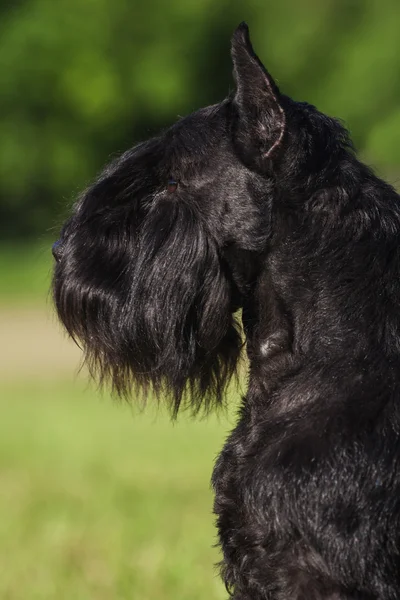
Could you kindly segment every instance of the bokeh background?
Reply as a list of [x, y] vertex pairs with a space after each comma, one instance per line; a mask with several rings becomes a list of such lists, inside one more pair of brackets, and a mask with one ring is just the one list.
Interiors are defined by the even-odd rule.
[[227, 596], [212, 567], [219, 557], [215, 542], [209, 481], [213, 461], [234, 416], [193, 423], [185, 417], [172, 426], [164, 414], [139, 414], [128, 406], [116, 404], [89, 385], [84, 372], [78, 375], [79, 350], [62, 336], [53, 316], [48, 292], [51, 272], [50, 247], [77, 191], [88, 183], [108, 159], [190, 111], [222, 99], [232, 87], [229, 42], [232, 31], [243, 19], [249, 23], [255, 48], [285, 92], [345, 120], [364, 159], [396, 185], [400, 170], [400, 5], [399, 0], [167, 0], [0, 0], [0, 485], [0, 597], [8, 600], [61, 599], [221, 600]]

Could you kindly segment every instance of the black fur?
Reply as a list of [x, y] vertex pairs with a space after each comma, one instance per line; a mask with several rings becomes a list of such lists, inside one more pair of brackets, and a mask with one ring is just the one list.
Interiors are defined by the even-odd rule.
[[337, 599], [396, 600], [400, 595], [400, 197], [356, 158], [344, 128], [309, 105], [284, 97], [252, 50], [245, 24], [234, 33], [232, 50], [237, 92], [226, 100], [183, 119], [156, 138], [135, 147], [110, 166], [80, 198], [55, 250], [54, 294], [59, 315], [70, 334], [82, 342], [91, 371], [124, 396], [139, 390], [169, 397], [174, 415], [183, 400], [195, 410], [221, 403], [241, 352], [242, 342], [234, 316], [240, 306], [249, 362], [249, 385], [236, 429], [232, 432], [216, 464], [213, 479], [225, 583], [236, 600]]

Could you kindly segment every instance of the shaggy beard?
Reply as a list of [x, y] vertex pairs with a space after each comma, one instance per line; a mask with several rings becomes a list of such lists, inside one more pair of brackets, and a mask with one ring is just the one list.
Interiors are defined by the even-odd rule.
[[113, 392], [122, 397], [155, 395], [158, 399], [161, 395], [168, 399], [171, 412], [175, 417], [182, 404], [196, 413], [223, 404], [226, 390], [235, 372], [242, 345], [239, 327], [233, 315], [232, 287], [215, 245], [209, 237], [192, 207], [184, 203], [159, 202], [155, 204], [137, 229], [119, 236], [101, 235], [93, 223], [75, 230], [72, 222], [62, 258], [55, 271], [53, 289], [58, 315], [72, 338], [80, 344], [84, 352], [84, 360], [93, 378], [101, 384], [109, 384]]

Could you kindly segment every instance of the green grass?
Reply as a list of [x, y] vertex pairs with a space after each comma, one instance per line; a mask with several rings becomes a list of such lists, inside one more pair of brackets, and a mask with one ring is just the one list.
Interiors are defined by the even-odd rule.
[[219, 559], [218, 550], [212, 547], [215, 537], [212, 509], [212, 495], [209, 484], [213, 461], [231, 424], [214, 418], [198, 422], [185, 419], [173, 424], [163, 415], [133, 413], [128, 406], [112, 402], [77, 384], [24, 383], [0, 384], [0, 515], [0, 597], [9, 600], [63, 599], [68, 600], [120, 600], [124, 599], [157, 600], [217, 600], [227, 597], [212, 565]]

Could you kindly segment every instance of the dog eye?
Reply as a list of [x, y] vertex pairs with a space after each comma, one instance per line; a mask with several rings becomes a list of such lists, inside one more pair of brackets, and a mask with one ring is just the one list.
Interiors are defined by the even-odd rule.
[[168, 180], [167, 189], [168, 193], [175, 193], [178, 187], [178, 183], [175, 179], [171, 178]]

